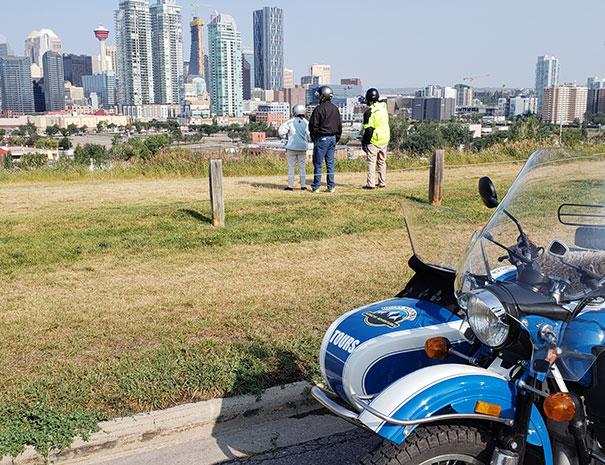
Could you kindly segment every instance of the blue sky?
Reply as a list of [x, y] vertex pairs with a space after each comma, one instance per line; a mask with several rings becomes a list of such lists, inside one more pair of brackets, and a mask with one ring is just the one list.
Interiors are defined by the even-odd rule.
[[[371, 1], [349, 0], [274, 0], [269, 2], [253, 0], [196, 0], [210, 4], [220, 12], [232, 15], [242, 33], [244, 46], [252, 47], [252, 10], [271, 5], [283, 7], [285, 17], [285, 65], [295, 70], [295, 80], [308, 73], [309, 63], [327, 63], [332, 65], [333, 82], [344, 77], [361, 77], [365, 86], [388, 87], [414, 87], [429, 84], [453, 85], [470, 73], [490, 76], [474, 81], [477, 87], [500, 87], [503, 81], [510, 87], [533, 86], [537, 55], [555, 55], [561, 62], [561, 81], [584, 83], [587, 76], [605, 77], [605, 2], [601, 0], [574, 2], [555, 0], [379, 0]], [[34, 29], [52, 28], [63, 41], [64, 52], [96, 54], [99, 46], [91, 31], [100, 23], [111, 29], [110, 45], [115, 43], [113, 13], [119, 0], [3, 0], [0, 33], [5, 35], [16, 53], [22, 54], [25, 37]], [[188, 24], [192, 11], [191, 0], [176, 0], [183, 8], [184, 23]], [[188, 60], [190, 40], [186, 33], [184, 50]], [[202, 18], [207, 20], [211, 10], [203, 6]]]

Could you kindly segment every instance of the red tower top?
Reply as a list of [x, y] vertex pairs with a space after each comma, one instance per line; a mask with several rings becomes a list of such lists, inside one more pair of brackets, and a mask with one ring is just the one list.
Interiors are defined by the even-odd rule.
[[94, 32], [95, 33], [95, 37], [100, 40], [105, 40], [108, 38], [109, 34], [110, 31], [104, 27], [103, 26], [99, 26]]

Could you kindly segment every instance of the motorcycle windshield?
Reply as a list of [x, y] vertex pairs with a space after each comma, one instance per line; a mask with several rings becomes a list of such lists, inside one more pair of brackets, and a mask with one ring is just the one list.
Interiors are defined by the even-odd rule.
[[475, 226], [471, 219], [461, 213], [445, 208], [414, 202], [404, 202], [402, 206], [407, 230], [413, 251], [416, 257], [426, 264], [438, 268], [454, 272], [464, 252], [469, 240], [476, 232]]
[[[582, 281], [583, 275], [575, 266], [586, 267], [600, 276], [605, 275], [605, 154], [586, 154], [565, 149], [545, 149], [536, 152], [531, 156], [485, 227], [470, 243], [457, 270], [456, 285], [457, 293], [483, 287], [488, 282], [511, 269], [507, 251], [495, 242], [508, 247], [516, 246], [520, 235], [519, 227], [511, 217], [515, 218], [535, 248], [537, 257], [533, 266], [546, 276], [553, 276], [568, 281], [565, 292], [570, 295], [581, 292], [588, 287]], [[544, 251], [555, 238], [570, 247], [564, 261], [571, 266]], [[536, 292], [547, 292], [543, 288]]]

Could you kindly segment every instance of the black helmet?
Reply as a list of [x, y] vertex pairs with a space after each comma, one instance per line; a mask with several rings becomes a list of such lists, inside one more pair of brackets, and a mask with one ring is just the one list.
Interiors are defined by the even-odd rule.
[[365, 99], [368, 104], [374, 103], [379, 101], [380, 97], [378, 90], [374, 88], [371, 88], [366, 92]]
[[316, 90], [316, 94], [319, 98], [319, 103], [326, 101], [332, 100], [333, 96], [333, 90], [328, 86], [324, 86], [326, 85], [320, 87]]

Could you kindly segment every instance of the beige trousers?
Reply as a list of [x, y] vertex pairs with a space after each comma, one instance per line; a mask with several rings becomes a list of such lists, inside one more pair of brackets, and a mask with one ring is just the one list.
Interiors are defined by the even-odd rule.
[[367, 163], [368, 167], [367, 176], [367, 187], [376, 187], [376, 167], [378, 167], [378, 186], [383, 187], [385, 186], [386, 167], [386, 156], [388, 144], [378, 146], [370, 143], [367, 147]]

